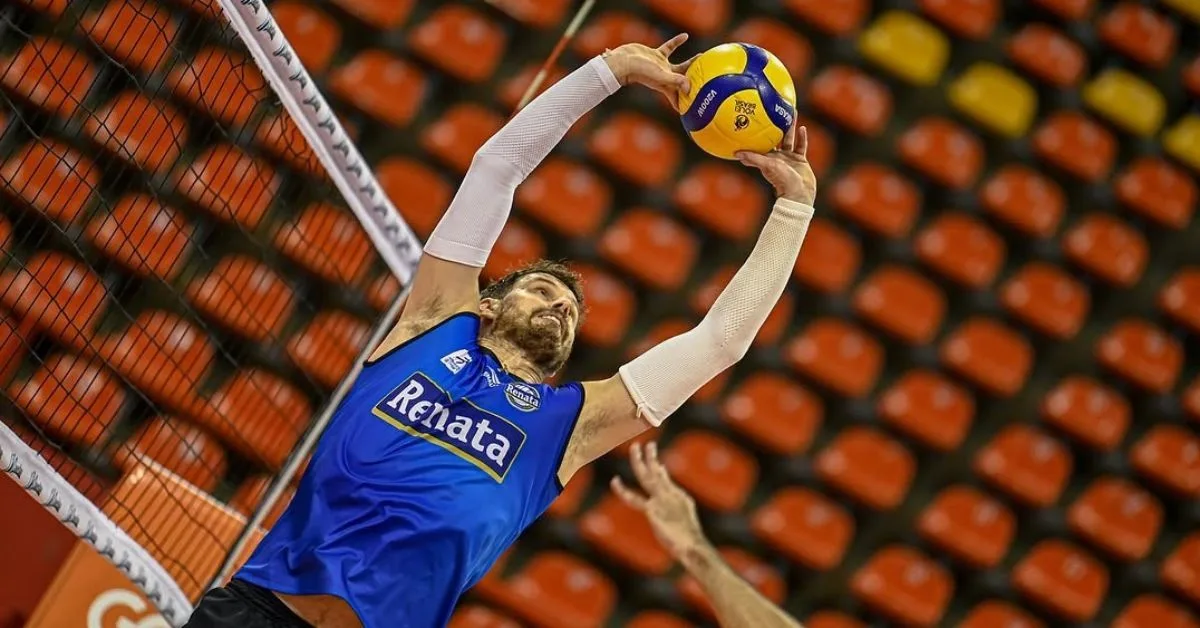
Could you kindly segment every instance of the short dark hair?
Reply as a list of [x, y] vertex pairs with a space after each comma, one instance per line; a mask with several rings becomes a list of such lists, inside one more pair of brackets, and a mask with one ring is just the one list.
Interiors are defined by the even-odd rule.
[[569, 289], [578, 302], [581, 319], [584, 312], [584, 298], [582, 290], [582, 279], [580, 274], [561, 262], [549, 260], [539, 260], [530, 264], [512, 271], [488, 285], [480, 292], [481, 298], [502, 298], [510, 292], [520, 278], [532, 274], [545, 274], [557, 279]]

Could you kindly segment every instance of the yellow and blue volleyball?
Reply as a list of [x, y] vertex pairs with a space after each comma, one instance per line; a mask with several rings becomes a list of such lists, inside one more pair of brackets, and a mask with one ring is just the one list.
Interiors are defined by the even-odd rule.
[[695, 143], [707, 153], [723, 159], [735, 159], [734, 154], [740, 151], [765, 153], [777, 147], [794, 121], [796, 112], [796, 96], [794, 83], [782, 62], [770, 52], [758, 46], [742, 43], [727, 43], [712, 48], [697, 57], [687, 72], [691, 90], [679, 100], [683, 126]]

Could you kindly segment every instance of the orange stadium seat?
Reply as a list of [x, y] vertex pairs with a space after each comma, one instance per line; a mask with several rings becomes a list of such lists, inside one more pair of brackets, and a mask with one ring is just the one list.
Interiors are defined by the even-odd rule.
[[994, 173], [982, 187], [981, 200], [985, 210], [999, 220], [1028, 235], [1041, 238], [1049, 237], [1056, 232], [1066, 209], [1065, 194], [1057, 182], [1040, 172], [1019, 164], [1010, 164], [1002, 167]]
[[949, 368], [976, 385], [997, 396], [1009, 397], [1020, 391], [1028, 377], [1033, 365], [1034, 357], [1033, 349], [1024, 337], [996, 320], [979, 317], [970, 317], [942, 341], [940, 349], [941, 360]]
[[310, 271], [330, 282], [354, 285], [364, 277], [375, 257], [375, 250], [368, 236], [354, 215], [347, 210], [327, 203], [317, 202], [302, 210], [295, 220], [280, 226], [273, 239], [275, 246], [285, 255]]
[[819, 571], [827, 571], [840, 564], [854, 537], [855, 525], [853, 517], [835, 501], [819, 493], [805, 487], [788, 487], [777, 491], [750, 516], [750, 525], [755, 536], [785, 557]]
[[590, 344], [602, 347], [613, 347], [625, 338], [629, 326], [635, 315], [637, 303], [634, 293], [627, 284], [597, 266], [586, 264], [577, 264], [572, 268], [581, 275], [585, 305], [587, 313], [579, 333], [580, 338]]
[[312, 412], [311, 404], [303, 392], [288, 381], [272, 373], [256, 368], [247, 368], [238, 371], [209, 397], [200, 417], [201, 423], [230, 447], [252, 460], [260, 461], [273, 470], [281, 467], [308, 425]]
[[1010, 60], [1027, 74], [1053, 86], [1063, 88], [1077, 85], [1087, 71], [1087, 56], [1083, 47], [1052, 26], [1040, 23], [1031, 23], [1024, 26], [1010, 37], [1006, 44], [1006, 52]]
[[654, 210], [642, 208], [635, 208], [623, 212], [601, 235], [598, 246], [601, 257], [648, 286], [660, 290], [676, 290], [685, 282], [698, 256], [699, 246], [693, 233], [681, 224]]
[[624, 624], [624, 628], [694, 628], [691, 624], [673, 615], [662, 611], [651, 610], [642, 612], [637, 615]]
[[1046, 116], [1033, 134], [1033, 151], [1039, 158], [1077, 178], [1089, 183], [1096, 183], [1108, 177], [1112, 169], [1116, 157], [1117, 143], [1113, 134], [1085, 115], [1074, 111], [1059, 111]]
[[859, 398], [865, 397], [875, 386], [885, 359], [883, 347], [876, 339], [853, 324], [834, 318], [823, 318], [812, 322], [802, 333], [791, 340], [784, 348], [785, 358], [791, 367], [806, 376], [842, 395]]
[[547, 246], [543, 237], [535, 230], [519, 220], [510, 220], [504, 227], [482, 272], [485, 281], [495, 281], [506, 273], [545, 257]]
[[607, 49], [612, 49], [627, 43], [638, 43], [653, 47], [660, 46], [665, 38], [660, 31], [635, 14], [617, 10], [610, 10], [589, 19], [587, 25], [579, 31], [571, 45], [573, 50], [579, 57], [587, 59], [601, 54]]
[[1161, 596], [1154, 594], [1144, 594], [1136, 597], [1116, 616], [1111, 624], [1111, 628], [1200, 628], [1200, 621], [1183, 607]]
[[564, 19], [571, 4], [569, 0], [499, 0], [494, 4], [506, 14], [526, 26], [542, 30], [558, 25]]
[[1163, 522], [1163, 507], [1153, 496], [1137, 485], [1121, 478], [1107, 476], [1096, 479], [1077, 499], [1067, 511], [1067, 521], [1074, 533], [1119, 560], [1129, 562], [1140, 560], [1148, 555], [1156, 541]]
[[851, 284], [858, 271], [862, 256], [861, 248], [857, 240], [833, 221], [817, 216], [811, 222], [792, 275], [803, 284], [821, 292], [834, 293], [841, 293]]
[[947, 118], [930, 117], [919, 120], [900, 137], [898, 144], [898, 153], [902, 161], [938, 184], [955, 189], [969, 189], [974, 185], [984, 165], [983, 145], [979, 139], [964, 127]]
[[216, 360], [217, 350], [206, 332], [192, 322], [173, 313], [162, 310], [146, 310], [138, 315], [125, 330], [101, 337], [96, 348], [97, 355], [147, 397], [173, 411], [191, 417], [199, 416], [201, 408], [198, 389]]
[[206, 492], [212, 492], [226, 472], [227, 464], [226, 456], [220, 445], [201, 429], [175, 417], [159, 416], [148, 421], [132, 436], [118, 447], [114, 453], [114, 460], [124, 473], [133, 470], [138, 462], [148, 459], [158, 463], [188, 482]]
[[869, 508], [879, 511], [892, 509], [903, 501], [916, 474], [916, 463], [911, 453], [900, 443], [874, 428], [854, 426], [843, 429], [826, 448], [819, 453], [815, 461], [816, 472], [825, 483], [848, 495]]
[[1072, 622], [1083, 622], [1091, 620], [1096, 614], [1108, 591], [1109, 575], [1104, 565], [1086, 552], [1067, 542], [1055, 539], [1039, 541], [1013, 568], [1011, 578], [1014, 587], [1032, 602], [1064, 620]]
[[326, 388], [334, 388], [350, 369], [359, 353], [366, 344], [370, 333], [369, 325], [353, 315], [335, 310], [317, 313], [308, 324], [288, 341], [286, 351], [293, 362], [307, 375]]
[[106, 5], [83, 16], [79, 23], [82, 30], [112, 57], [123, 65], [131, 67], [146, 74], [150, 74], [158, 70], [171, 55], [177, 33], [177, 25], [167, 8], [151, 0], [110, 0]]
[[1123, 288], [1131, 287], [1139, 280], [1145, 268], [1149, 255], [1147, 242], [1139, 231], [1111, 215], [1095, 213], [1086, 216], [1070, 228], [1063, 236], [1063, 248], [1068, 258], [1077, 265], [1107, 282]]
[[692, 493], [699, 504], [706, 508], [721, 512], [730, 512], [738, 510], [744, 505], [759, 476], [758, 464], [754, 457], [730, 441], [712, 432], [697, 430], [690, 430], [675, 437], [664, 450], [662, 456], [663, 462], [674, 479], [686, 490]]
[[[515, 110], [524, 94], [542, 68], [540, 62], [526, 65], [510, 75], [506, 72], [500, 73], [509, 76], [501, 82], [496, 96], [498, 102], [509, 111]], [[565, 77], [566, 73], [559, 66], [555, 65], [546, 69], [547, 73], [543, 81], [533, 95], [534, 98]], [[592, 114], [588, 112], [568, 132], [568, 137]], [[517, 0], [521, 2], [528, 2], [533, 0]]]
[[918, 4], [922, 13], [930, 17], [956, 35], [967, 39], [982, 40], [991, 35], [1001, 14], [1001, 3], [997, 0], [921, 0]]
[[935, 337], [941, 325], [947, 306], [945, 297], [937, 285], [918, 273], [906, 267], [893, 265], [881, 265], [859, 283], [853, 298], [853, 305], [858, 316], [906, 343], [917, 345], [928, 343]]
[[975, 404], [971, 395], [964, 389], [935, 371], [915, 369], [905, 373], [878, 397], [877, 411], [883, 422], [927, 446], [940, 451], [950, 451], [958, 447], [968, 435], [975, 412]]
[[855, 596], [882, 614], [904, 624], [923, 626], [938, 625], [951, 599], [954, 588], [953, 577], [945, 568], [912, 548], [901, 545], [892, 545], [879, 550], [851, 578], [851, 587]]
[[940, 215], [924, 227], [917, 235], [914, 243], [917, 256], [925, 265], [955, 282], [969, 288], [980, 289], [990, 286], [1005, 262], [1006, 248], [1003, 239], [983, 222], [965, 213], [959, 212], [948, 212]]
[[[785, 291], [776, 302], [754, 339], [754, 346], [773, 346], [778, 344], [792, 319], [795, 306], [793, 294]], [[709, 279], [695, 289], [690, 300], [693, 311], [702, 316], [708, 312], [726, 286], [731, 281], [738, 269], [731, 265], [719, 267]]]
[[154, 197], [138, 194], [130, 194], [119, 198], [109, 214], [98, 214], [89, 222], [85, 230], [86, 238], [101, 252], [139, 276], [154, 277], [169, 281], [177, 275], [192, 247], [193, 229], [183, 214], [170, 207], [160, 204]]
[[610, 183], [584, 164], [563, 157], [551, 156], [538, 167], [516, 191], [515, 203], [523, 212], [555, 232], [571, 238], [592, 237], [604, 222], [612, 206], [613, 190]]
[[680, 3], [675, 0], [640, 0], [643, 4], [682, 31], [687, 32], [696, 37], [708, 37], [716, 35], [724, 30], [730, 22], [733, 0], [692, 0], [686, 3]]
[[869, 0], [785, 0], [784, 5], [793, 15], [831, 36], [842, 37], [852, 34], [859, 29], [870, 12], [871, 4]]
[[47, 16], [55, 18], [61, 17], [67, 10], [70, 4], [70, 0], [20, 0], [20, 3], [36, 11], [47, 14]]
[[837, 211], [867, 229], [888, 238], [899, 238], [908, 234], [920, 211], [922, 200], [921, 193], [912, 182], [885, 165], [873, 162], [859, 162], [834, 183], [832, 193], [832, 204]]
[[4, 309], [0, 309], [0, 387], [6, 386], [21, 366], [36, 340], [35, 328], [32, 320], [19, 318], [12, 315]]
[[1164, 585], [1190, 599], [1193, 603], [1200, 602], [1200, 533], [1194, 532], [1183, 539], [1179, 543], [1161, 563], [1160, 572], [1160, 577]]
[[1200, 500], [1200, 437], [1180, 426], [1160, 424], [1152, 427], [1132, 446], [1129, 458], [1136, 472], [1182, 495]]
[[998, 566], [1007, 554], [1017, 531], [1016, 517], [1011, 510], [985, 493], [967, 485], [955, 485], [942, 490], [926, 507], [919, 517], [917, 523], [917, 530], [924, 538], [942, 550], [976, 568], [989, 569]]
[[[755, 556], [739, 548], [731, 547], [723, 547], [718, 549], [722, 557], [732, 570], [753, 587], [768, 600], [775, 604], [782, 604], [786, 591], [786, 584], [779, 572]], [[685, 601], [690, 605], [710, 617], [715, 617], [714, 611], [708, 598], [698, 582], [691, 575], [686, 575], [679, 580], [678, 587]]]
[[176, 96], [189, 103], [199, 111], [212, 116], [221, 123], [237, 127], [245, 125], [250, 119], [259, 102], [268, 98], [269, 88], [254, 62], [245, 56], [217, 47], [206, 47], [195, 54], [190, 61], [176, 64], [168, 76], [167, 83]]
[[50, 115], [65, 118], [73, 117], [79, 110], [92, 89], [98, 75], [97, 68], [84, 52], [57, 39], [32, 35], [16, 52], [0, 58], [0, 85], [18, 97]]
[[995, 600], [987, 600], [974, 606], [956, 627], [959, 628], [1044, 628], [1044, 624], [1025, 610], [1006, 602]]
[[408, 41], [414, 53], [428, 63], [458, 80], [471, 83], [479, 83], [491, 77], [504, 53], [507, 42], [507, 36], [501, 27], [472, 6], [452, 3], [438, 5], [428, 17], [409, 31]]
[[1087, 288], [1070, 274], [1053, 265], [1038, 261], [1032, 261], [1013, 274], [1000, 288], [1001, 302], [1010, 314], [1038, 331], [1060, 340], [1069, 340], [1077, 334], [1085, 322], [1090, 308], [1091, 298]]
[[830, 65], [815, 76], [809, 85], [808, 100], [811, 107], [839, 125], [857, 134], [872, 137], [878, 136], [883, 130], [891, 117], [893, 108], [892, 95], [885, 84], [856, 68], [844, 65]]
[[[249, 518], [265, 497], [272, 477], [265, 474], [259, 474], [250, 477], [240, 485], [229, 501], [229, 506], [243, 515]], [[295, 493], [295, 487], [285, 487], [280, 498], [264, 520], [263, 525], [268, 529], [274, 526]]]
[[1121, 443], [1131, 422], [1131, 410], [1129, 402], [1115, 390], [1100, 381], [1084, 376], [1072, 375], [1064, 378], [1046, 394], [1041, 403], [1041, 415], [1044, 421], [1076, 440], [1099, 451], [1112, 451]]
[[794, 81], [802, 81], [808, 74], [814, 60], [814, 52], [812, 46], [802, 33], [789, 25], [771, 18], [756, 16], [748, 18], [727, 34], [727, 40], [753, 44], [770, 51], [781, 61]]
[[295, 0], [282, 0], [270, 4], [270, 10], [272, 15], [303, 65], [311, 73], [319, 75], [326, 71], [342, 42], [342, 31], [337, 21], [318, 7], [307, 1]]
[[808, 450], [822, 422], [824, 410], [820, 397], [782, 374], [771, 371], [757, 371], [745, 377], [724, 397], [720, 410], [722, 420], [735, 431], [766, 450], [781, 455], [796, 455]]
[[630, 111], [620, 111], [613, 114], [591, 134], [588, 144], [588, 152], [597, 162], [629, 182], [642, 187], [656, 187], [666, 185], [679, 167], [683, 152], [678, 133], [643, 115]]
[[802, 624], [808, 628], [868, 628], [867, 624], [854, 617], [838, 611], [819, 611], [809, 616]]
[[255, 131], [255, 142], [269, 153], [303, 174], [326, 177], [324, 168], [290, 115], [284, 111], [264, 118]]
[[1072, 456], [1066, 447], [1038, 428], [1027, 424], [1013, 423], [1004, 428], [975, 455], [974, 466], [975, 472], [993, 486], [1025, 504], [1036, 507], [1052, 506], [1060, 497], [1071, 475], [1073, 464]]
[[547, 551], [535, 555], [509, 582], [506, 602], [515, 613], [537, 628], [554, 628], [560, 626], [573, 626], [597, 628], [606, 622], [617, 602], [617, 589], [611, 579], [598, 569], [573, 555], [557, 551]]
[[1192, 330], [1200, 333], [1200, 267], [1191, 266], [1180, 269], [1171, 278], [1159, 291], [1158, 304], [1162, 311]]
[[16, 150], [0, 166], [0, 178], [4, 191], [59, 224], [66, 225], [76, 222], [85, 216], [101, 183], [101, 171], [94, 162], [74, 148], [53, 140], [32, 141]]
[[556, 518], [575, 518], [579, 511], [583, 502], [587, 497], [594, 478], [594, 469], [590, 466], [584, 466], [577, 471], [568, 482], [559, 495], [551, 504], [546, 511], [547, 515]]
[[221, 259], [208, 273], [195, 279], [185, 290], [189, 301], [204, 315], [243, 337], [258, 342], [275, 340], [294, 309], [294, 292], [283, 277], [267, 265], [247, 256], [234, 254]]
[[580, 535], [609, 558], [640, 574], [649, 575], [664, 575], [674, 563], [674, 559], [657, 539], [645, 515], [629, 506], [611, 492], [606, 492], [599, 502], [578, 518]]
[[223, 19], [222, 9], [219, 4], [219, 0], [172, 0], [175, 5], [184, 7], [197, 14], [215, 22]]
[[415, 4], [415, 0], [332, 0], [334, 4], [372, 28], [382, 31], [390, 31], [400, 27], [407, 19]]
[[422, 238], [427, 238], [451, 202], [454, 191], [444, 178], [432, 169], [416, 160], [402, 157], [390, 157], [379, 162], [375, 169], [378, 180], [385, 193], [397, 208], [407, 224]]
[[1116, 323], [1097, 343], [1096, 355], [1100, 364], [1142, 388], [1160, 394], [1170, 391], [1178, 379], [1184, 362], [1184, 352], [1180, 342], [1153, 324], [1141, 319], [1126, 319]]
[[46, 434], [60, 445], [65, 442], [85, 447], [99, 447], [116, 428], [124, 412], [128, 394], [116, 377], [99, 363], [71, 354], [58, 353], [48, 356], [28, 380], [12, 382], [7, 390], [11, 402]]
[[1177, 27], [1171, 20], [1148, 7], [1131, 1], [1121, 1], [1101, 16], [1097, 25], [1097, 33], [1104, 44], [1132, 60], [1156, 70], [1164, 67], [1174, 54], [1177, 38]]
[[84, 120], [84, 129], [91, 138], [114, 155], [134, 166], [156, 175], [168, 170], [173, 166], [183, 150], [189, 135], [185, 116], [181, 111], [165, 101], [153, 99], [137, 91], [128, 90], [119, 94]]
[[81, 349], [88, 345], [109, 301], [109, 292], [102, 280], [91, 268], [75, 258], [55, 251], [39, 251], [26, 260], [23, 268], [13, 269], [0, 276], [0, 303], [15, 315], [32, 322], [35, 326], [66, 346]]
[[189, 166], [178, 175], [176, 186], [183, 195], [217, 218], [252, 230], [256, 229], [265, 216], [281, 185], [281, 180], [273, 169], [264, 161], [245, 152], [241, 149], [229, 144], [218, 144], [201, 153]]
[[475, 604], [465, 604], [459, 607], [451, 618], [447, 628], [521, 628], [521, 624], [509, 617], [489, 608]]
[[762, 187], [745, 169], [714, 161], [706, 161], [698, 164], [683, 176], [674, 187], [673, 200], [684, 216], [727, 239], [734, 240], [744, 240], [754, 235], [762, 223], [764, 212], [770, 204]]
[[426, 91], [428, 79], [416, 65], [387, 51], [379, 49], [368, 49], [360, 52], [345, 64], [333, 69], [329, 76], [329, 89], [338, 98], [386, 125], [393, 127], [406, 127], [417, 114]]
[[1181, 396], [1181, 402], [1189, 417], [1200, 423], [1200, 376], [1192, 380]]
[[1134, 159], [1118, 176], [1114, 189], [1120, 202], [1138, 214], [1173, 229], [1182, 229], [1189, 224], [1195, 211], [1198, 194], [1196, 181], [1181, 169], [1164, 159], [1152, 157], [1140, 157]]
[[1082, 19], [1090, 14], [1093, 8], [1094, 0], [1035, 0], [1035, 4], [1039, 5], [1046, 10], [1067, 21], [1077, 21]]
[[400, 294], [401, 288], [399, 280], [389, 272], [385, 272], [374, 279], [366, 286], [365, 297], [368, 305], [378, 311], [386, 310]]

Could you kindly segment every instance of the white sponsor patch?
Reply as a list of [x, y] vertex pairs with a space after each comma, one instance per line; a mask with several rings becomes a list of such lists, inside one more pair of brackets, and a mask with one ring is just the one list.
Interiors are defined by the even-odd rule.
[[462, 370], [465, 366], [471, 362], [471, 357], [467, 349], [460, 349], [448, 354], [441, 358], [441, 362], [451, 373], [456, 374]]

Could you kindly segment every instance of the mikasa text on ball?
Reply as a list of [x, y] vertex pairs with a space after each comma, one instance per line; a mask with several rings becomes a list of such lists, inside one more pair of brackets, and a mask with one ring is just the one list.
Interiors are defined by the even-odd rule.
[[727, 43], [715, 47], [698, 56], [688, 70], [687, 75], [692, 89], [679, 100], [683, 126], [697, 145], [710, 154], [723, 159], [733, 159], [738, 150], [765, 153], [775, 148], [794, 121], [796, 97], [794, 84], [782, 61], [761, 47], [742, 43]]

